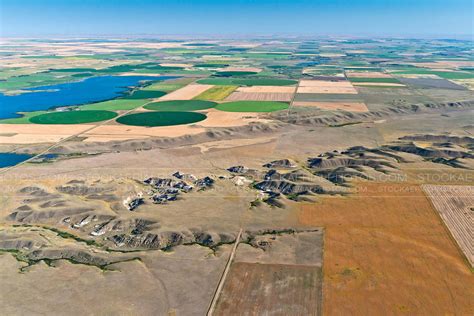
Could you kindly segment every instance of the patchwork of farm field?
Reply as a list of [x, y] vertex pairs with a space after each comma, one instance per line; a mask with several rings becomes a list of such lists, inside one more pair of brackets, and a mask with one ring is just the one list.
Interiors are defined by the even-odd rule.
[[238, 245], [234, 261], [231, 267], [213, 314], [218, 315], [227, 315], [231, 314], [244, 315], [252, 314], [257, 315], [265, 314], [294, 315], [321, 315], [322, 281], [321, 270], [322, 264], [323, 230], [316, 228], [289, 232], [282, 231], [268, 232], [252, 241], [256, 247], [244, 242]]
[[[472, 189], [473, 152], [474, 62], [472, 58], [472, 41], [344, 38], [274, 38], [205, 39], [165, 38], [71, 39], [2, 39], [0, 79], [0, 210], [0, 274], [6, 281], [0, 287], [0, 304], [7, 315], [31, 314], [33, 305], [41, 314], [96, 314], [171, 315], [399, 315], [470, 315], [474, 309], [470, 293], [474, 292], [472, 231]], [[80, 294], [64, 297], [66, 287]], [[449, 180], [433, 180], [442, 176]]]

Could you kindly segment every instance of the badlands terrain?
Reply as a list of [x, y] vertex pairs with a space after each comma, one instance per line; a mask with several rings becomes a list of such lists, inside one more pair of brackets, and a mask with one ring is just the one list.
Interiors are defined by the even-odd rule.
[[448, 40], [294, 38], [223, 40], [177, 38], [172, 40], [142, 39], [11, 39], [2, 41], [0, 81], [0, 248], [0, 306], [6, 315], [46, 314], [159, 315], [393, 315], [473, 314], [474, 304], [468, 293], [474, 292], [472, 226], [474, 203], [474, 66], [472, 42]]

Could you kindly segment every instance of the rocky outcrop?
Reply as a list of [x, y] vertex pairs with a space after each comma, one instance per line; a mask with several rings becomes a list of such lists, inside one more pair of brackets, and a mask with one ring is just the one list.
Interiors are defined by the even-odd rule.
[[298, 165], [292, 161], [288, 159], [282, 159], [278, 160], [275, 160], [270, 162], [263, 165], [263, 167], [270, 168], [294, 168]]

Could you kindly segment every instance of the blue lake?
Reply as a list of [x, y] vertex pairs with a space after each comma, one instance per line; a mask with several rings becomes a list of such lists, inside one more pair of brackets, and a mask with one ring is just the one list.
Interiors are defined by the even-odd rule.
[[24, 154], [6, 153], [0, 153], [0, 168], [9, 167], [9, 166], [13, 166], [32, 157], [33, 155]]
[[16, 112], [26, 112], [44, 110], [56, 107], [63, 106], [79, 105], [84, 104], [109, 100], [120, 96], [131, 88], [140, 85], [142, 81], [158, 81], [176, 78], [177, 77], [165, 76], [101, 76], [97, 77], [92, 77], [81, 81], [54, 85], [44, 86], [27, 89], [26, 90], [31, 92], [10, 96], [0, 93], [0, 119], [20, 117]]

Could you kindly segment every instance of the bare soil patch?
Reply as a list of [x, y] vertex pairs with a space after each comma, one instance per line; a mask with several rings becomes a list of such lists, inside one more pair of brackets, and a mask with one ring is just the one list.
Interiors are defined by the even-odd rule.
[[368, 108], [364, 103], [360, 102], [314, 102], [296, 101], [298, 102], [293, 102], [293, 106], [317, 107], [322, 109], [333, 110], [344, 110], [352, 112], [368, 112]]
[[270, 122], [270, 120], [264, 119], [259, 118], [259, 114], [250, 112], [229, 112], [210, 109], [207, 113], [207, 119], [203, 121], [198, 123], [199, 126], [206, 127], [224, 127], [241, 126], [249, 124], [251, 122], [259, 122], [263, 123]]
[[47, 125], [25, 124], [0, 124], [0, 130], [2, 131], [2, 135], [0, 135], [0, 144], [25, 144], [42, 143], [57, 142], [63, 139], [91, 128], [93, 125], [80, 124], [74, 125]]
[[215, 311], [214, 315], [261, 315], [319, 315], [320, 306], [319, 297], [321, 292], [320, 279], [320, 268], [312, 266], [268, 264], [260, 264], [237, 262], [232, 265], [229, 276], [226, 282]]
[[357, 91], [352, 85], [349, 81], [343, 81], [339, 80], [335, 81], [315, 80], [301, 80], [298, 88], [297, 93], [310, 93], [333, 94], [357, 94]]

